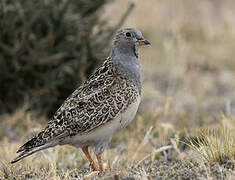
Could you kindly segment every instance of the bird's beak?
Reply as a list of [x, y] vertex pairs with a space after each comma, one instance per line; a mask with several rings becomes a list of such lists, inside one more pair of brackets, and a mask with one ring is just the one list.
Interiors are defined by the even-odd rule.
[[151, 45], [150, 41], [146, 39], [142, 39], [138, 40], [139, 45]]

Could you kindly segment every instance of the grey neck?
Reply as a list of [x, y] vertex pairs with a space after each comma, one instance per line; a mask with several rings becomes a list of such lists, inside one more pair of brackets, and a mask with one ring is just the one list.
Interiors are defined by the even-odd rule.
[[[136, 53], [134, 48], [129, 51], [127, 49], [123, 49], [113, 48], [110, 53], [110, 58], [111, 56], [112, 60], [117, 67], [120, 72], [129, 79], [131, 79], [133, 82], [137, 87], [140, 95], [141, 95], [142, 84], [141, 83], [141, 67]], [[120, 51], [121, 49], [121, 53]]]

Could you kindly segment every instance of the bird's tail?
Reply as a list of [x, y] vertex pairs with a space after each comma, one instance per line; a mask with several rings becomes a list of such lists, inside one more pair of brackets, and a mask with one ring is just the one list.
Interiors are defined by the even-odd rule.
[[13, 160], [11, 162], [12, 164], [15, 163], [20, 160], [34, 153], [43, 149], [48, 148], [44, 146], [46, 145], [43, 145], [41, 146], [30, 149], [28, 149], [24, 151], [17, 157]]
[[36, 141], [38, 141], [37, 137], [35, 137], [33, 138], [27, 142], [22, 146], [21, 146], [17, 152], [18, 153], [22, 152], [21, 153], [21, 154], [12, 161], [11, 162], [12, 164], [32, 154], [38, 151], [51, 147], [56, 145], [56, 142], [50, 142], [38, 144], [38, 142]]

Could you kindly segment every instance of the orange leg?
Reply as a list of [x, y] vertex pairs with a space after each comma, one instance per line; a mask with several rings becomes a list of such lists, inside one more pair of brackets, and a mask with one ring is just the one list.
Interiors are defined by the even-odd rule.
[[96, 155], [99, 165], [100, 171], [104, 171], [105, 170], [104, 167], [102, 159], [102, 154], [101, 153]]
[[86, 156], [89, 161], [92, 168], [97, 171], [98, 169], [98, 168], [92, 158], [88, 150], [88, 146], [87, 146], [83, 148], [82, 149], [82, 150]]

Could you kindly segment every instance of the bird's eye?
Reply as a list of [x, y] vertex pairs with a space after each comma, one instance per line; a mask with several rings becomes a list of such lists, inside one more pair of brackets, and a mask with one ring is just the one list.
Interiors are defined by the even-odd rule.
[[127, 37], [131, 37], [131, 33], [129, 32], [127, 32], [126, 35]]

